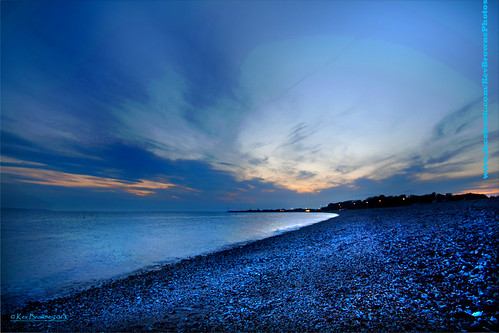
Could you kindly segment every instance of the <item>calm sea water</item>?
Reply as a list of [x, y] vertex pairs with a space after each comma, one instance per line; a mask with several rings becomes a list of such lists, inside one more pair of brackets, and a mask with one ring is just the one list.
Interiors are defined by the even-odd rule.
[[143, 269], [153, 269], [163, 264], [197, 255], [216, 251], [232, 245], [264, 238], [286, 231], [319, 222], [338, 215], [322, 213], [162, 213], [155, 212], [147, 213], [64, 212], [2, 210], [1, 223], [1, 262], [2, 304], [6, 306], [21, 304], [27, 301], [56, 297], [91, 285], [106, 279], [122, 276]]

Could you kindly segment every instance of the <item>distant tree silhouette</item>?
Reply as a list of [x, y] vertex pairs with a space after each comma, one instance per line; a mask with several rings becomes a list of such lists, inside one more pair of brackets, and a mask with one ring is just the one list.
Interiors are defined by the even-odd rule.
[[472, 193], [453, 195], [452, 193], [440, 194], [434, 193], [419, 196], [417, 195], [412, 195], [386, 196], [382, 195], [370, 197], [364, 200], [352, 200], [335, 203], [330, 203], [325, 207], [318, 209], [311, 209], [297, 208], [289, 210], [283, 209], [255, 209], [237, 211], [239, 210], [228, 211], [233, 213], [240, 212], [314, 212], [326, 212], [347, 210], [356, 209], [369, 209], [374, 208], [397, 207], [421, 204], [426, 204], [434, 202], [456, 201], [467, 200], [487, 199], [488, 197], [483, 194], [476, 194]]
[[361, 209], [380, 208], [405, 206], [417, 204], [425, 204], [435, 202], [470, 200], [484, 199], [488, 198], [487, 195], [470, 193], [466, 194], [454, 195], [452, 193], [440, 194], [434, 193], [419, 196], [417, 195], [412, 195], [386, 196], [382, 195], [370, 197], [364, 200], [358, 200], [354, 201], [352, 200], [335, 203], [331, 203], [319, 210], [324, 211], [338, 211], [348, 209]]

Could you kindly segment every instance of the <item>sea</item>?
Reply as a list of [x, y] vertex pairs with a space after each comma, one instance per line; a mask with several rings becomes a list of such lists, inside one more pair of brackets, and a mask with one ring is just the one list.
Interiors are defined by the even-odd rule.
[[8, 310], [32, 301], [39, 301], [67, 295], [111, 279], [122, 277], [142, 271], [158, 269], [165, 265], [188, 258], [217, 251], [272, 236], [319, 222], [338, 215], [330, 213], [300, 213], [296, 212], [274, 213], [187, 212], [71, 212], [1, 209], [1, 278], [2, 310]]

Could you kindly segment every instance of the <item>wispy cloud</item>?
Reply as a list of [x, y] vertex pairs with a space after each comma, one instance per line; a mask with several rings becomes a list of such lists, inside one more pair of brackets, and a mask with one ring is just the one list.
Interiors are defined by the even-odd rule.
[[[428, 142], [440, 140], [467, 140], [472, 136], [471, 129], [476, 118], [471, 119], [471, 109], [480, 93], [479, 86], [457, 72], [421, 53], [392, 43], [367, 39], [354, 42], [345, 38], [324, 36], [298, 39], [262, 45], [251, 53], [242, 68], [241, 84], [254, 102], [255, 106], [241, 124], [236, 146], [239, 160], [238, 176], [242, 179], [258, 178], [301, 193], [312, 193], [342, 184], [348, 184], [359, 178], [383, 179], [406, 170], [411, 165], [414, 155], [419, 154], [426, 161], [446, 146], [441, 142], [432, 145], [432, 149], [428, 150]], [[470, 165], [462, 164], [461, 174], [478, 173], [479, 169], [470, 170]], [[463, 159], [463, 150], [455, 152]], [[433, 136], [443, 131], [448, 135]], [[298, 82], [289, 89], [290, 82]], [[335, 59], [328, 63], [325, 59]]]
[[214, 103], [197, 109], [195, 122], [188, 116], [193, 107], [186, 98], [188, 81], [171, 69], [166, 69], [161, 77], [149, 84], [148, 97], [145, 101], [127, 101], [114, 111], [121, 124], [120, 138], [145, 142], [156, 155], [172, 160], [180, 159], [204, 161], [216, 169], [232, 173], [239, 181], [257, 179], [300, 193], [313, 193], [344, 184], [352, 184], [356, 179], [365, 178], [380, 180], [398, 173], [407, 173], [415, 159], [425, 167], [413, 177], [424, 181], [446, 174], [450, 177], [461, 177], [479, 173], [476, 163], [469, 163], [470, 151], [475, 148], [471, 142], [478, 119], [475, 115], [478, 105], [479, 87], [461, 74], [417, 51], [392, 43], [368, 39], [355, 41], [351, 38], [328, 36], [300, 38], [260, 45], [250, 53], [241, 67], [240, 87], [233, 96], [221, 95]]
[[[44, 190], [41, 186], [58, 186], [61, 194], [72, 187], [153, 197], [150, 201], [174, 200], [176, 205], [195, 197], [210, 205], [217, 198], [232, 199], [232, 203], [297, 197], [310, 198], [353, 189], [361, 191], [363, 184], [379, 188], [382, 181], [394, 187], [401, 183], [468, 182], [483, 171], [479, 136], [482, 128], [480, 113], [482, 91], [473, 69], [480, 60], [468, 28], [475, 24], [469, 13], [471, 4], [396, 4], [381, 2], [359, 6], [354, 2], [295, 2], [285, 5], [280, 2], [223, 2], [189, 3], [168, 1], [159, 3], [123, 2], [72, 2], [66, 6], [46, 3], [42, 12], [28, 2], [5, 15], [5, 53], [2, 77], [2, 153], [16, 158], [2, 158], [2, 178], [13, 189]], [[490, 87], [489, 139], [498, 140], [497, 89]], [[489, 144], [490, 174], [499, 172], [497, 147]], [[94, 22], [90, 29], [81, 29], [81, 22]], [[450, 13], [447, 18], [435, 20], [443, 10]], [[498, 64], [493, 58], [490, 67]]]
[[[153, 80], [144, 80], [146, 97], [124, 99], [112, 109], [116, 128], [107, 134], [117, 141], [138, 144], [163, 159], [172, 161], [181, 160], [199, 161], [235, 176], [238, 181], [256, 180], [300, 193], [316, 193], [328, 188], [351, 184], [362, 178], [381, 180], [398, 173], [409, 174], [422, 181], [443, 177], [463, 177], [479, 173], [479, 162], [471, 162], [471, 155], [476, 146], [473, 142], [476, 130], [479, 87], [465, 77], [420, 52], [388, 42], [332, 36], [300, 38], [261, 44], [249, 54], [240, 69], [239, 86], [229, 94], [221, 94], [211, 103], [196, 107], [190, 95], [190, 81], [167, 65]], [[120, 188], [124, 191], [144, 196], [177, 185], [164, 182], [147, 183], [142, 179], [131, 185], [117, 179], [61, 173], [56, 175], [47, 170], [45, 174], [37, 174], [44, 180], [30, 180], [35, 184], [83, 187]], [[60, 120], [76, 126], [74, 115]], [[61, 140], [65, 133], [55, 131], [53, 140]], [[29, 128], [22, 127], [17, 132], [30, 132]], [[49, 129], [41, 126], [40, 136]], [[416, 173], [414, 165], [420, 166]]]
[[46, 164], [28, 161], [18, 159], [5, 156], [0, 156], [0, 158], [2, 165], [6, 164], [11, 165], [22, 165], [41, 166], [46, 166]]
[[[476, 136], [480, 136], [483, 124], [480, 115], [482, 111], [482, 104], [480, 100], [465, 105], [448, 114], [433, 126], [433, 135], [417, 151], [413, 158], [412, 166], [419, 165], [420, 169], [413, 174], [414, 178], [423, 181], [442, 179], [462, 178], [481, 175], [483, 171], [483, 161], [481, 151], [484, 143]], [[489, 138], [493, 141], [498, 139], [499, 127], [499, 118], [496, 111], [490, 114]], [[499, 172], [499, 165], [493, 161], [498, 159], [491, 156], [499, 153], [499, 147], [490, 146], [489, 157], [491, 155], [490, 172]], [[493, 110], [499, 110], [498, 103], [490, 103], [489, 108]]]
[[64, 187], [71, 188], [86, 188], [98, 190], [121, 191], [133, 194], [139, 196], [145, 196], [153, 194], [158, 190], [165, 190], [175, 188], [187, 191], [198, 191], [190, 188], [163, 181], [157, 181], [142, 179], [135, 181], [130, 181], [80, 174], [75, 174], [43, 169], [39, 169], [20, 167], [2, 167], [2, 174], [14, 176], [16, 181], [20, 182], [43, 185]]

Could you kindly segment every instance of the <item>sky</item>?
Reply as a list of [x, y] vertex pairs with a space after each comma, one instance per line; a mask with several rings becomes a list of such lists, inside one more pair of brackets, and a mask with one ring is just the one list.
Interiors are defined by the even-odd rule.
[[483, 180], [483, 119], [481, 1], [99, 1], [1, 1], [1, 207], [67, 210], [143, 210], [194, 211], [267, 208], [318, 208], [332, 202], [386, 195], [471, 192], [499, 195], [497, 3], [489, 1], [489, 119], [488, 123], [489, 175]]

